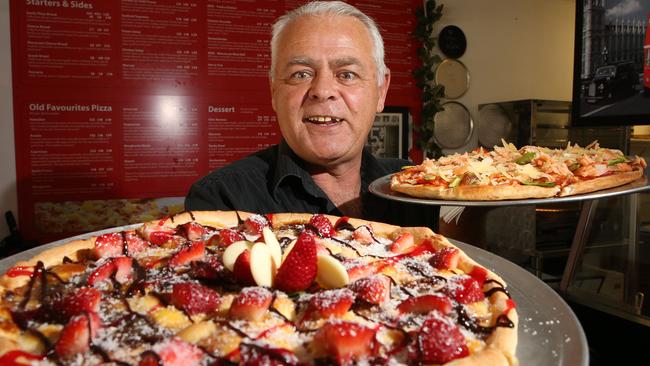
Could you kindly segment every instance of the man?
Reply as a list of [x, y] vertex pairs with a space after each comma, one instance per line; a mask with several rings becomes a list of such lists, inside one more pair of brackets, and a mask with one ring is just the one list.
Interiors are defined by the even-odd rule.
[[276, 113], [282, 135], [280, 144], [233, 163], [208, 175], [193, 185], [185, 201], [187, 210], [234, 209], [262, 213], [285, 212], [304, 212], [351, 216], [401, 225], [425, 225], [437, 229], [438, 209], [383, 200], [368, 193], [368, 185], [374, 180], [399, 169], [409, 161], [394, 159], [376, 159], [363, 148], [376, 113], [382, 111], [390, 81], [390, 71], [385, 67], [383, 41], [374, 21], [352, 6], [338, 1], [308, 3], [279, 18], [273, 27], [270, 81], [273, 108]]

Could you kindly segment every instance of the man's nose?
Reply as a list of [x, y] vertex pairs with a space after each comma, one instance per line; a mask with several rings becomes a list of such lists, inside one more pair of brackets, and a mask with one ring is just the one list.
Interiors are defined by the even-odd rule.
[[315, 76], [312, 82], [311, 87], [309, 91], [309, 97], [311, 100], [318, 101], [335, 100], [337, 95], [337, 84], [335, 79], [333, 75], [320, 73]]

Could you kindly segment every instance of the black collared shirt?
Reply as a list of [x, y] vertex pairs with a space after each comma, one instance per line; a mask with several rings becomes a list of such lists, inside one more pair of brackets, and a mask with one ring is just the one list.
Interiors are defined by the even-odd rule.
[[[342, 216], [341, 212], [313, 180], [303, 166], [303, 162], [290, 148], [284, 140], [281, 143], [251, 155], [212, 172], [192, 185], [185, 201], [185, 210], [239, 210], [258, 213], [300, 212], [309, 213], [321, 213]], [[369, 184], [376, 179], [399, 170], [403, 166], [412, 163], [401, 159], [377, 159], [365, 149], [362, 156], [361, 179], [361, 194], [363, 213], [363, 219], [388, 223], [403, 226], [426, 226], [437, 231], [439, 211], [438, 207], [390, 201], [376, 196], [368, 191]]]

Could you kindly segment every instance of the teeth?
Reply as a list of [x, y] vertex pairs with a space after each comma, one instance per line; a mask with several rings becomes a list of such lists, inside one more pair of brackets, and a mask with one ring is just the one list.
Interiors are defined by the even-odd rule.
[[341, 122], [342, 120], [343, 119], [334, 117], [326, 116], [313, 116], [307, 118], [308, 121], [318, 123], [337, 122]]

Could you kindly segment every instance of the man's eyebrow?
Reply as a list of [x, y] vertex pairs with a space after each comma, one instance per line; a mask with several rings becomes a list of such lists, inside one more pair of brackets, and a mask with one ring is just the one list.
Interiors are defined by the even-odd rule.
[[[362, 66], [362, 62], [358, 58], [349, 56], [351, 57], [343, 57], [328, 61], [330, 66], [335, 69], [341, 67], [352, 65]], [[299, 65], [313, 67], [318, 66], [319, 62], [309, 57], [305, 56], [298, 56], [289, 60], [287, 64], [289, 66]]]
[[300, 65], [314, 67], [317, 63], [316, 61], [309, 57], [304, 56], [299, 56], [291, 58], [287, 64], [289, 66]]
[[329, 62], [330, 66], [334, 69], [341, 67], [353, 65], [360, 66], [362, 66], [362, 63], [358, 58], [350, 56], [351, 57], [344, 57], [335, 59]]

